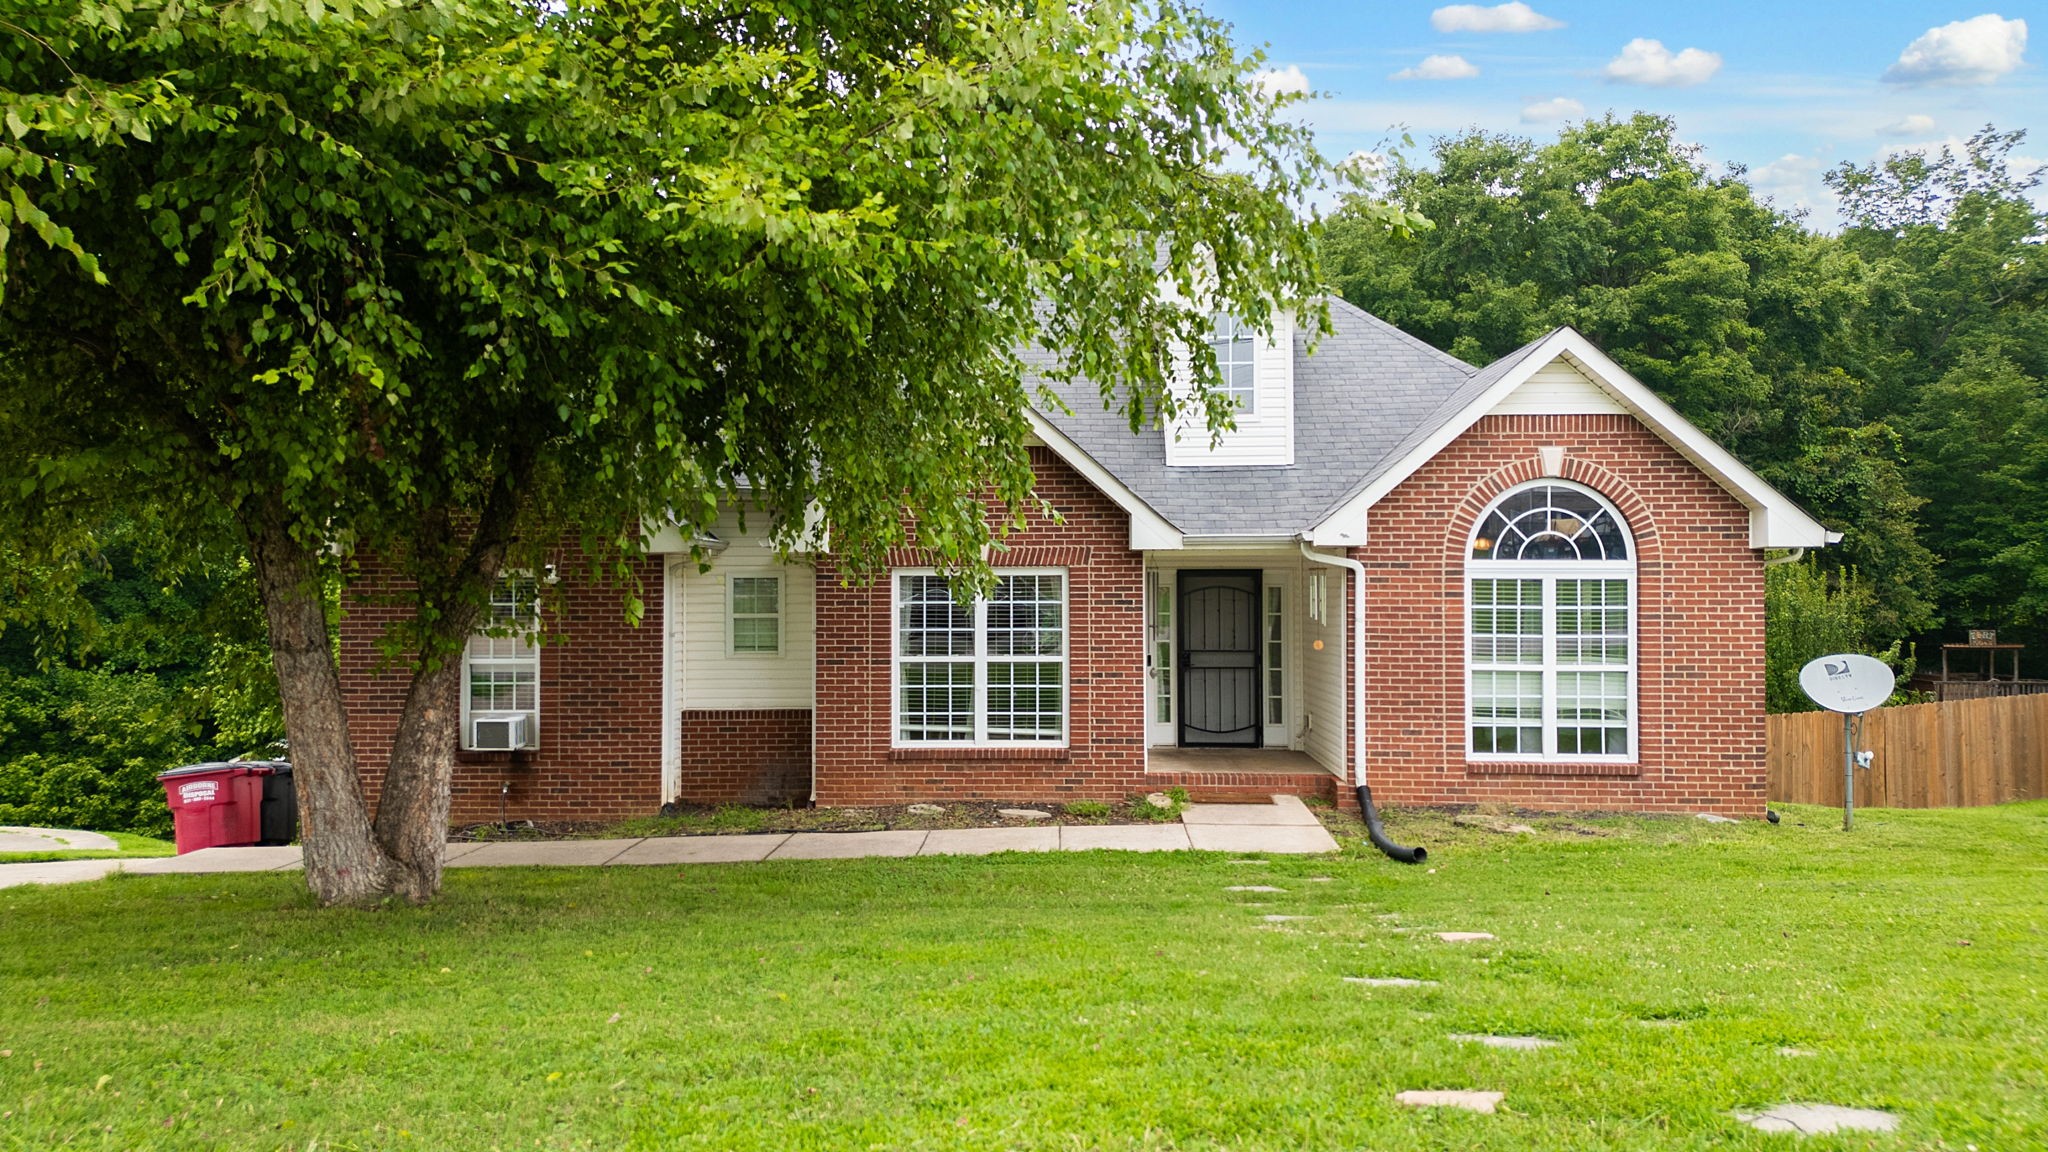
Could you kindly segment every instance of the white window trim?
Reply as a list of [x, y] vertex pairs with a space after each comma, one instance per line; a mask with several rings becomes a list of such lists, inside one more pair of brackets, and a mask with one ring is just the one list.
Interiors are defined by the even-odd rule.
[[[541, 718], [543, 709], [540, 631], [541, 627], [541, 605], [537, 581], [532, 609], [533, 627], [525, 640], [526, 656], [514, 658], [491, 658], [484, 662], [491, 664], [531, 664], [534, 672], [534, 707], [530, 710], [473, 710], [471, 676], [472, 656], [470, 645], [475, 638], [487, 634], [480, 630], [464, 641], [461, 660], [461, 688], [459, 746], [463, 751], [475, 751], [473, 720], [507, 719], [522, 716], [530, 717], [527, 741], [520, 750], [529, 751], [539, 748]], [[533, 579], [532, 573], [523, 572], [503, 572], [497, 579]]]
[[[1178, 744], [1178, 697], [1179, 686], [1176, 663], [1178, 655], [1176, 589], [1176, 570], [1171, 568], [1153, 568], [1148, 570], [1145, 635], [1148, 669], [1150, 673], [1146, 704], [1148, 743]], [[1164, 624], [1158, 623], [1162, 610], [1167, 618]], [[1158, 713], [1163, 703], [1165, 712], [1164, 719]], [[1165, 649], [1163, 659], [1159, 651], [1162, 645]]]
[[[725, 620], [724, 625], [726, 654], [730, 657], [747, 660], [783, 658], [786, 650], [784, 619], [787, 607], [787, 587], [779, 572], [736, 572], [726, 574], [723, 580], [725, 596]], [[737, 622], [742, 616], [736, 609], [736, 591], [733, 583], [739, 579], [764, 579], [776, 581], [776, 612], [771, 616], [775, 623], [775, 648], [771, 651], [740, 650], [736, 643]], [[744, 616], [749, 619], [772, 618], [767, 614], [749, 613]]]
[[[1262, 575], [1260, 602], [1260, 712], [1262, 723], [1263, 747], [1274, 747], [1273, 734], [1277, 728], [1283, 737], [1278, 746], [1286, 747], [1292, 735], [1292, 720], [1295, 685], [1292, 587], [1284, 574], [1266, 570]], [[1270, 602], [1276, 593], [1280, 601], [1280, 636], [1276, 641], [1267, 633], [1273, 621]], [[1271, 691], [1272, 675], [1278, 671], [1282, 686], [1279, 698], [1281, 713], [1279, 720], [1272, 719], [1271, 709], [1275, 699]], [[1270, 658], [1277, 643], [1280, 655], [1278, 662]]]
[[[1219, 390], [1233, 398], [1242, 397], [1236, 410], [1238, 416], [1251, 417], [1258, 415], [1257, 405], [1259, 366], [1259, 335], [1234, 314], [1218, 313], [1214, 316], [1208, 344], [1217, 362]], [[1249, 389], [1234, 389], [1230, 383], [1230, 368], [1240, 363], [1247, 367], [1251, 381]], [[1244, 356], [1240, 362], [1238, 354], [1241, 345]]]
[[[1635, 535], [1612, 503], [1590, 488], [1552, 477], [1511, 488], [1497, 496], [1476, 519], [1467, 540], [1463, 604], [1463, 738], [1468, 763], [1638, 764], [1640, 757], [1639, 657], [1641, 636]], [[1471, 560], [1472, 544], [1494, 508], [1523, 489], [1546, 486], [1573, 489], [1598, 501], [1629, 540], [1629, 559], [1618, 561], [1520, 560]], [[1627, 586], [1628, 658], [1624, 665], [1559, 664], [1557, 657], [1556, 588], [1559, 580], [1624, 579]], [[1541, 664], [1478, 663], [1474, 658], [1473, 605], [1474, 582], [1481, 579], [1542, 580], [1543, 658]], [[1561, 754], [1556, 751], [1558, 722], [1557, 676], [1562, 672], [1624, 672], [1627, 678], [1628, 755]], [[1544, 751], [1540, 754], [1480, 752], [1473, 747], [1474, 712], [1473, 673], [1478, 671], [1541, 672], [1542, 683]]]
[[987, 600], [978, 598], [973, 605], [974, 653], [970, 656], [954, 656], [931, 661], [942, 663], [972, 663], [974, 668], [973, 709], [974, 737], [970, 740], [907, 740], [902, 737], [902, 667], [901, 638], [902, 576], [940, 576], [935, 568], [904, 567], [890, 570], [890, 689], [888, 718], [892, 747], [908, 749], [987, 748], [1019, 750], [1040, 749], [1063, 749], [1069, 746], [1074, 707], [1071, 689], [1071, 641], [1073, 625], [1073, 593], [1070, 569], [1062, 567], [1007, 567], [996, 570], [997, 577], [1057, 575], [1062, 579], [1063, 608], [1060, 652], [1061, 726], [1058, 740], [1006, 740], [989, 738], [986, 700], [988, 664], [1016, 662], [1010, 657], [991, 657], [987, 651]]

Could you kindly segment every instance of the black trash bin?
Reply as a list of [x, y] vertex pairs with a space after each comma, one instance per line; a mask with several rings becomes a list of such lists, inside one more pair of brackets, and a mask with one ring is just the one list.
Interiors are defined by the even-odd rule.
[[262, 775], [261, 824], [261, 845], [288, 845], [297, 838], [297, 818], [296, 793], [290, 763], [286, 761], [262, 762], [261, 767], [269, 770]]

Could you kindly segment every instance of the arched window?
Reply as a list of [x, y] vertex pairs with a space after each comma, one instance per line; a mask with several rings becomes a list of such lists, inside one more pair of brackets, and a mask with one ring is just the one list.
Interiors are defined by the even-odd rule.
[[1469, 543], [1467, 566], [1467, 753], [1475, 760], [1566, 760], [1629, 761], [1635, 756], [1635, 563], [1629, 529], [1613, 506], [1589, 488], [1547, 479], [1508, 490], [1482, 515]]

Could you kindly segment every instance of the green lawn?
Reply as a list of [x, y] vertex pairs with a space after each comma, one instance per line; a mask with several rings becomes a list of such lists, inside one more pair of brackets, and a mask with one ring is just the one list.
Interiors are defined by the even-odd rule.
[[119, 847], [115, 850], [0, 852], [0, 864], [41, 862], [83, 859], [127, 859], [171, 856], [175, 854], [175, 844], [171, 841], [125, 832], [105, 832]]
[[[1520, 1149], [1790, 1147], [1736, 1125], [1729, 1111], [1803, 1100], [1890, 1109], [1904, 1117], [1899, 1136], [1815, 1138], [1801, 1147], [2022, 1149], [2048, 1147], [2048, 803], [1961, 812], [1864, 811], [1848, 837], [1830, 810], [1793, 809], [1782, 826], [1716, 827], [1689, 820], [1547, 820], [1533, 838], [1458, 827], [1439, 814], [1404, 815], [1394, 829], [1433, 848], [1429, 867], [1402, 868], [1348, 842], [1345, 857], [1231, 864], [1225, 856], [1091, 854], [722, 866], [451, 873], [445, 901], [427, 910], [316, 911], [291, 875], [125, 877], [86, 886], [0, 889], [0, 1148], [413, 1149], [571, 1148]], [[1406, 1088], [1483, 1088], [1507, 1093], [1502, 1115], [1414, 1112], [1392, 1100]], [[1564, 1042], [1543, 1052], [1507, 1052], [1449, 1041], [1461, 1031], [1542, 1035]], [[1348, 974], [1439, 980], [1435, 988], [1372, 988], [1342, 982]], [[1495, 942], [1445, 945], [1431, 930], [1489, 930]], [[1256, 882], [1288, 889], [1277, 896], [1224, 891]]]

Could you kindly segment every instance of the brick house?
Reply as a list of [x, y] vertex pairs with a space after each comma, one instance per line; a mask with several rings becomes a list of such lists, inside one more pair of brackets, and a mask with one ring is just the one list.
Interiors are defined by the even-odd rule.
[[[1292, 791], [1350, 801], [1353, 785], [1369, 781], [1380, 802], [1760, 814], [1764, 805], [1764, 550], [1821, 547], [1838, 539], [1680, 416], [1574, 330], [1559, 329], [1480, 371], [1340, 302], [1331, 302], [1334, 330], [1311, 355], [1296, 332], [1259, 340], [1222, 320], [1213, 347], [1241, 415], [1219, 443], [1191, 427], [1131, 431], [1089, 395], [1070, 399], [1071, 414], [1033, 414], [1036, 487], [1049, 507], [993, 558], [1000, 579], [990, 598], [962, 609], [914, 547], [890, 556], [887, 577], [865, 586], [842, 583], [830, 551], [783, 558], [730, 514], [712, 534], [706, 572], [674, 529], [655, 534], [639, 571], [647, 610], [639, 628], [622, 623], [617, 589], [571, 586], [540, 623], [560, 644], [479, 636], [468, 648], [455, 814], [591, 820], [649, 813], [665, 803], [887, 804], [914, 800], [1115, 798], [1177, 784], [1204, 798]], [[379, 612], [359, 604], [342, 622], [342, 667], [355, 742], [374, 790], [403, 682], [374, 666]], [[508, 579], [498, 611], [515, 619], [531, 601], [531, 584]]]

